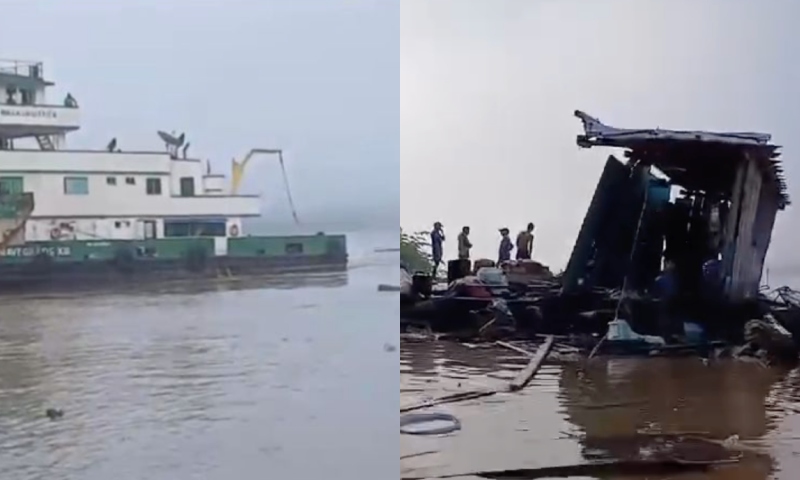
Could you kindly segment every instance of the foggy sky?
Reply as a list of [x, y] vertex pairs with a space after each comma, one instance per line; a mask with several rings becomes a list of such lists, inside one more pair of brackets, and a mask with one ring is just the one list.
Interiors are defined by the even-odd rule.
[[767, 264], [773, 269], [800, 263], [800, 253], [794, 247], [794, 234], [800, 227], [800, 169], [797, 164], [800, 153], [800, 81], [800, 33], [794, 26], [800, 15], [800, 3], [778, 0], [767, 2], [736, 0], [605, 0], [599, 1], [571, 0], [403, 0], [401, 12], [401, 196], [401, 223], [406, 230], [425, 228], [441, 219], [449, 235], [446, 254], [454, 255], [454, 240], [462, 225], [471, 225], [476, 253], [495, 258], [499, 227], [507, 226], [515, 233], [531, 220], [538, 225], [534, 257], [559, 268], [565, 264], [607, 155], [622, 151], [609, 149], [579, 150], [574, 141], [582, 126], [571, 114], [578, 108], [615, 127], [769, 132], [782, 148], [790, 194], [799, 204], [780, 213]]
[[[231, 158], [241, 158], [251, 147], [285, 148], [290, 179], [301, 219], [338, 214], [398, 217], [399, 119], [399, 8], [396, 2], [376, 0], [247, 0], [138, 0], [110, 1], [5, 0], [0, 13], [0, 58], [16, 58], [45, 61], [45, 75], [57, 85], [49, 100], [59, 102], [70, 91], [81, 105], [83, 129], [67, 137], [71, 147], [103, 148], [113, 136], [123, 150], [159, 150], [164, 147], [155, 130], [185, 132], [191, 144], [190, 155], [211, 159], [217, 171], [229, 175]], [[263, 193], [272, 216], [290, 218], [276, 163], [252, 160], [243, 187], [252, 193]]]

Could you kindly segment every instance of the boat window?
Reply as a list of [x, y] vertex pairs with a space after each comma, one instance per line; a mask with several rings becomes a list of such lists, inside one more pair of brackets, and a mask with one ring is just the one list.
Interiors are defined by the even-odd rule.
[[143, 220], [144, 238], [147, 239], [155, 239], [157, 236], [157, 229], [156, 222], [152, 220]]
[[0, 193], [5, 194], [16, 194], [23, 193], [23, 177], [19, 176], [2, 176], [0, 179]]
[[164, 237], [226, 237], [226, 222], [223, 220], [165, 220], [164, 225]]
[[195, 186], [193, 177], [180, 177], [180, 196], [195, 196]]
[[161, 195], [162, 191], [161, 180], [160, 178], [146, 178], [146, 191], [147, 195]]
[[33, 94], [30, 90], [22, 89], [20, 90], [21, 102], [19, 102], [23, 105], [31, 105], [34, 103], [33, 100]]
[[68, 195], [88, 195], [89, 191], [88, 182], [88, 177], [64, 177], [64, 193]]
[[135, 185], [135, 178], [133, 177], [126, 177], [125, 179], [125, 183], [128, 185]]
[[107, 177], [106, 179], [106, 183], [109, 185], [115, 185], [117, 184], [116, 179], [116, 177]]
[[302, 254], [303, 252], [303, 244], [301, 243], [287, 243], [285, 246], [285, 253], [290, 254]]

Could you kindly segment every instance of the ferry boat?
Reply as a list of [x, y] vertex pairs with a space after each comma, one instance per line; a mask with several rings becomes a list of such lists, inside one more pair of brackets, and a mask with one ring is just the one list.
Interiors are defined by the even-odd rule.
[[118, 280], [254, 275], [299, 270], [344, 270], [348, 261], [345, 235], [251, 236], [243, 232], [243, 219], [260, 216], [261, 204], [259, 196], [238, 193], [246, 163], [256, 155], [273, 155], [284, 165], [281, 149], [252, 149], [241, 162], [233, 161], [230, 182], [225, 175], [213, 172], [209, 163], [189, 156], [186, 135], [158, 131], [163, 151], [128, 151], [113, 138], [105, 148], [81, 150], [67, 148], [67, 134], [79, 130], [81, 109], [71, 93], [57, 103], [47, 96], [54, 83], [46, 79], [42, 62], [0, 61], [0, 264], [0, 291], [31, 286], [98, 283], [108, 284]]

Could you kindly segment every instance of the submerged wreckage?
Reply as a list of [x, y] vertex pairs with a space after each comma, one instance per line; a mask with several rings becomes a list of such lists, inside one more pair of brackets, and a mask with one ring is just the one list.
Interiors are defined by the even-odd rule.
[[[650, 352], [654, 343], [667, 344], [661, 348], [699, 343], [752, 344], [781, 356], [788, 348], [796, 359], [800, 337], [800, 305], [793, 292], [785, 288], [770, 297], [760, 290], [760, 281], [776, 215], [790, 204], [776, 145], [770, 144], [771, 135], [756, 133], [727, 133], [613, 128], [578, 110], [574, 114], [583, 124], [584, 133], [577, 137], [577, 145], [584, 148], [609, 147], [624, 149], [624, 161], [609, 155], [564, 272], [560, 275], [506, 276], [496, 267], [476, 270], [471, 282], [453, 281], [445, 291], [435, 291], [424, 273], [415, 273], [401, 299], [401, 326], [423, 323], [434, 330], [463, 332], [466, 336], [498, 329], [515, 336], [592, 334], [606, 339], [606, 348], [612, 348], [620, 340], [635, 340]], [[668, 300], [657, 293], [657, 280], [663, 273], [666, 264], [675, 282]]]

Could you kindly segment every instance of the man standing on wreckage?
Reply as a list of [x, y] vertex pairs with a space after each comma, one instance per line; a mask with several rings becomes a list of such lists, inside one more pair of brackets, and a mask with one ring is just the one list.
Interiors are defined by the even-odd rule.
[[445, 236], [442, 223], [438, 221], [434, 223], [433, 229], [430, 234], [431, 240], [430, 239], [432, 254], [432, 261], [433, 265], [431, 274], [432, 278], [436, 279], [439, 264], [443, 261], [443, 243], [445, 240]]

